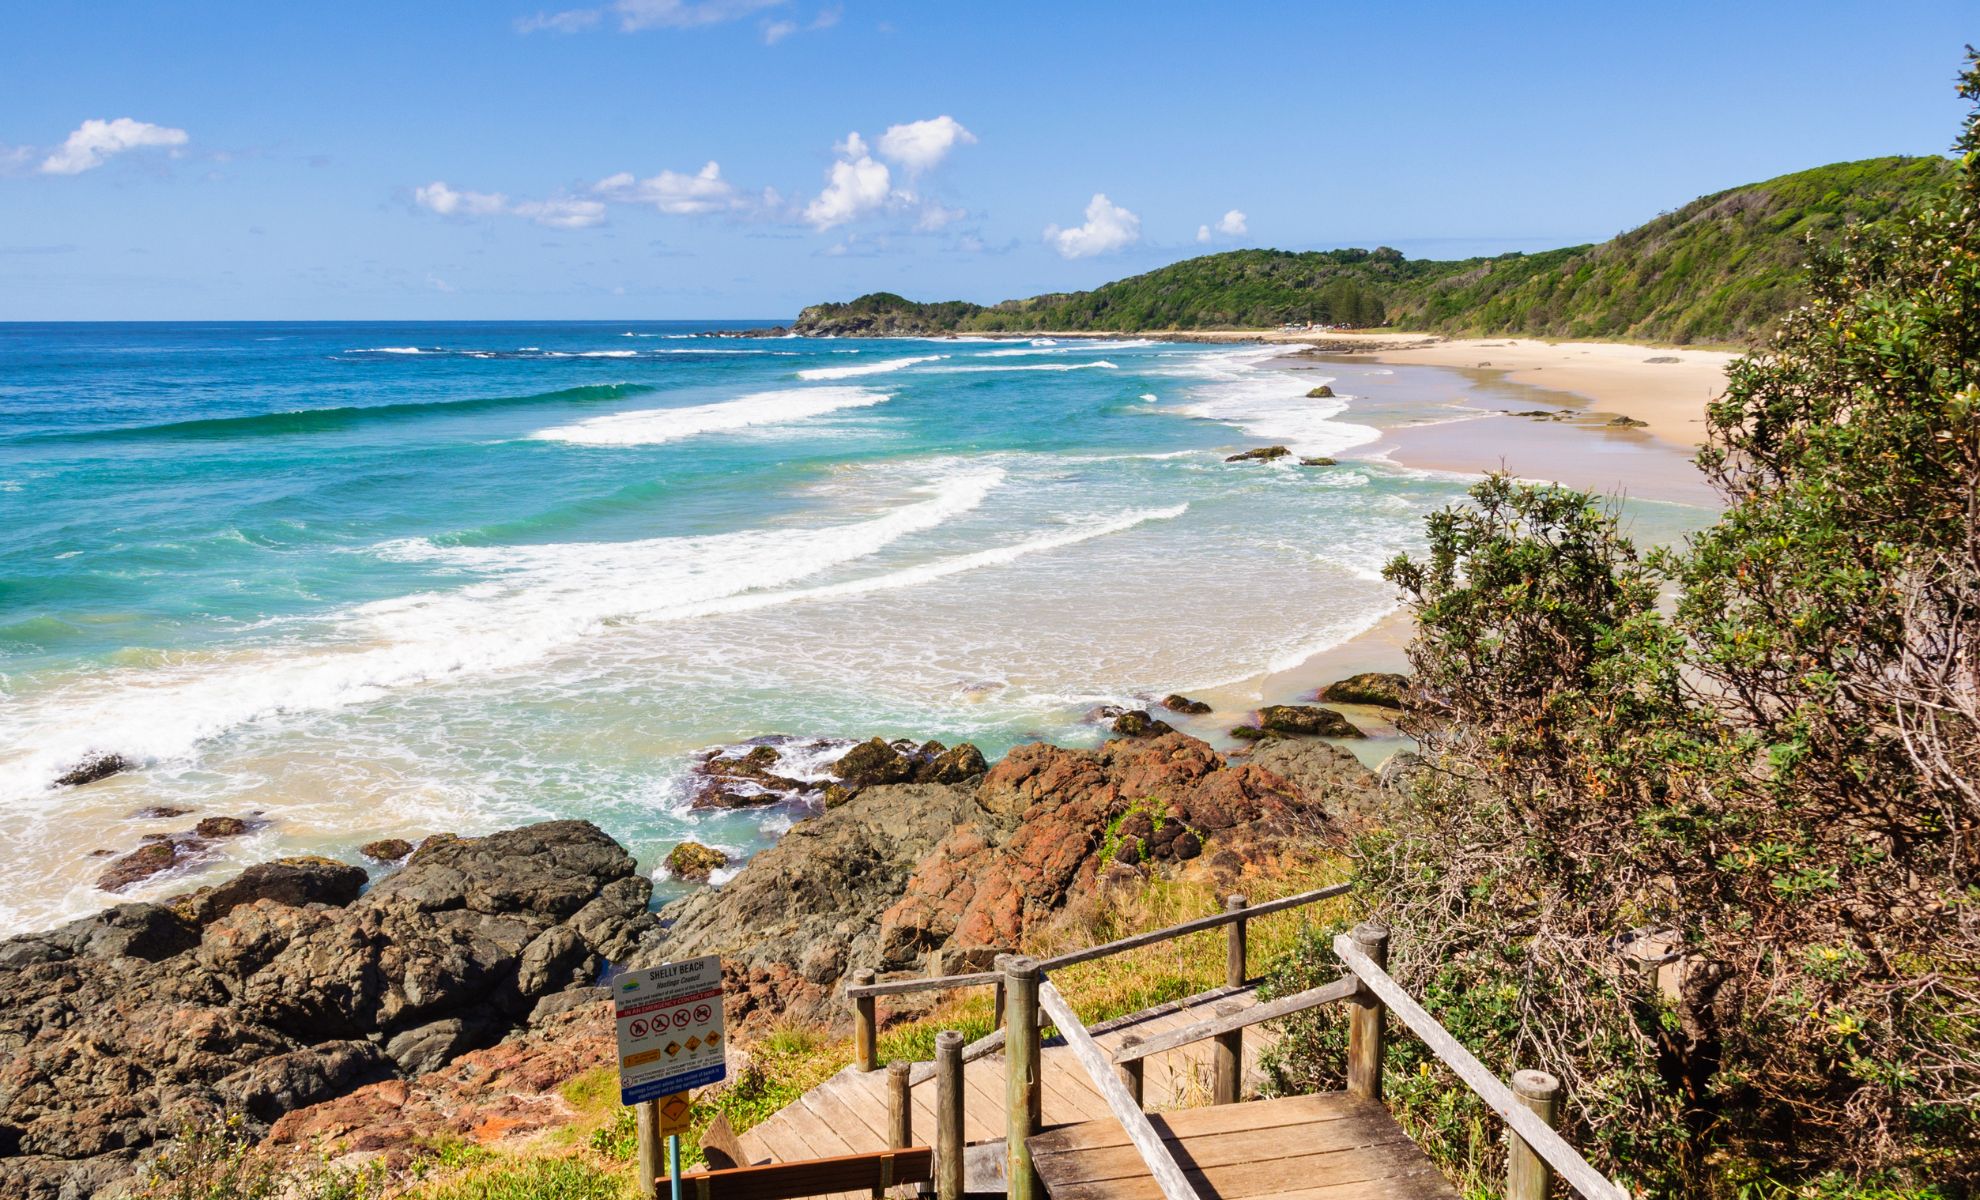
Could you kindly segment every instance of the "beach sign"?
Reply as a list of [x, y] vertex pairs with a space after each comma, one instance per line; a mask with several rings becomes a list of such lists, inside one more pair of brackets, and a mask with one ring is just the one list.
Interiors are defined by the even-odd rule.
[[685, 1128], [687, 1091], [718, 1082], [726, 1077], [726, 1053], [720, 956], [710, 955], [645, 970], [624, 972], [614, 982], [622, 1104], [628, 1106], [661, 1099], [663, 1120], [669, 1107], [679, 1111], [670, 1123]]

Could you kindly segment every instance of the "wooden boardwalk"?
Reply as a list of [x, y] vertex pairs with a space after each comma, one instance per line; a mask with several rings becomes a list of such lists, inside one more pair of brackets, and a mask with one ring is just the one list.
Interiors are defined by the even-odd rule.
[[[1338, 1092], [1167, 1112], [1149, 1119], [1198, 1195], [1208, 1200], [1455, 1200], [1458, 1194], [1395, 1122], [1381, 1103]], [[1119, 1121], [1109, 1118], [1045, 1131], [1029, 1139], [1035, 1168], [1051, 1200], [1163, 1200], [1163, 1193]]]
[[[862, 1072], [850, 1066], [740, 1137], [742, 1147], [755, 1163], [855, 1154], [885, 1149], [888, 1107], [886, 1071]], [[1047, 1127], [1111, 1119], [1106, 1105], [1068, 1048], [1048, 1043], [1042, 1052], [1042, 1121]], [[1144, 1102], [1151, 1111], [1207, 1104], [1209, 1100], [1212, 1049], [1206, 1041], [1149, 1057], [1144, 1068]], [[965, 1064], [964, 1141], [971, 1143], [1001, 1140], [1006, 1131], [1004, 1057], [998, 1053]], [[1199, 1005], [1158, 1014], [1132, 1017], [1095, 1032], [1095, 1039], [1110, 1050], [1130, 1034], [1146, 1039], [1210, 1017], [1211, 1000]], [[935, 1080], [931, 1074], [912, 1085], [914, 1142], [929, 1145], [935, 1129]], [[1261, 1025], [1247, 1031], [1244, 1056], [1247, 1081], [1256, 1077], [1259, 1055], [1276, 1042], [1276, 1035]], [[1248, 990], [1214, 997], [1249, 1007], [1256, 999]]]

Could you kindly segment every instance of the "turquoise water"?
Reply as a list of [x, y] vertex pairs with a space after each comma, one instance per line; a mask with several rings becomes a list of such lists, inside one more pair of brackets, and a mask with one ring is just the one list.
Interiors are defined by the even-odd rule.
[[[550, 815], [591, 817], [652, 864], [684, 835], [747, 854], [804, 813], [794, 804], [735, 814], [687, 810], [697, 754], [758, 736], [970, 738], [993, 756], [1022, 739], [1090, 740], [1094, 705], [1205, 690], [1224, 708], [1199, 733], [1261, 698], [1260, 680], [1366, 628], [1393, 604], [1376, 571], [1464, 481], [1368, 461], [1330, 469], [1223, 463], [1224, 455], [1265, 442], [1349, 458], [1388, 425], [1433, 418], [1399, 400], [1354, 401], [1357, 366], [1288, 372], [1268, 351], [1135, 342], [842, 341], [695, 337], [705, 325], [648, 324], [0, 326], [0, 800], [10, 831], [0, 864], [19, 885], [0, 898], [0, 932], [100, 907], [97, 852], [190, 823], [131, 819], [135, 808], [168, 803], [203, 815], [260, 813], [266, 824], [190, 871], [131, 893], [165, 895], [246, 861], [304, 850], [347, 857], [371, 837], [485, 830]], [[126, 755], [138, 769], [80, 789], [49, 787], [66, 766], [101, 751]], [[1331, 378], [1342, 400], [1303, 398]]]

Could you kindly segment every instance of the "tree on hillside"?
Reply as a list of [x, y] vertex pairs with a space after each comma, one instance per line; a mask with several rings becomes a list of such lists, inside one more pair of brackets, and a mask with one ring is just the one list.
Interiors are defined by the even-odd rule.
[[[1975, 104], [1960, 140], [1957, 177], [1941, 198], [1878, 228], [1853, 231], [1812, 269], [1812, 301], [1785, 321], [1768, 349], [1734, 365], [1698, 463], [1727, 501], [1719, 521], [1684, 547], [1643, 559], [1592, 497], [1495, 478], [1474, 489], [1474, 505], [1434, 516], [1425, 557], [1397, 559], [1386, 571], [1417, 610], [1416, 705], [1409, 719], [1429, 762], [1387, 832], [1363, 845], [1365, 901], [1396, 926], [1395, 968], [1457, 1034], [1503, 1068], [1541, 1065], [1565, 1076], [1572, 1137], [1607, 1168], [1653, 1195], [1950, 1197], [1980, 1188], [1980, 609], [1980, 58], [1970, 49], [1959, 93]], [[1477, 1152], [1434, 1074], [1396, 1079], [1398, 1102], [1459, 1158]]]

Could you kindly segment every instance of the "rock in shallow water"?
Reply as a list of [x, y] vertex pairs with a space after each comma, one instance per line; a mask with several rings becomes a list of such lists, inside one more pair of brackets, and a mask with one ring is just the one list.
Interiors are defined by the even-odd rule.
[[385, 838], [366, 843], [360, 847], [359, 853], [366, 857], [382, 862], [396, 862], [409, 856], [414, 851], [414, 846], [410, 841], [400, 838]]
[[1310, 705], [1271, 705], [1259, 709], [1259, 727], [1266, 731], [1301, 736], [1358, 738], [1366, 736], [1341, 714], [1331, 709]]
[[1226, 462], [1261, 461], [1269, 461], [1287, 456], [1291, 452], [1285, 445], [1255, 448], [1225, 458]]
[[726, 867], [730, 861], [729, 857], [723, 852], [695, 842], [681, 842], [666, 857], [664, 865], [673, 878], [686, 882], [706, 882], [713, 871]]
[[1407, 675], [1387, 672], [1367, 672], [1350, 676], [1328, 685], [1318, 693], [1318, 699], [1324, 702], [1358, 704], [1394, 708], [1403, 708], [1411, 682]]
[[1189, 698], [1180, 694], [1171, 693], [1162, 700], [1163, 707], [1171, 711], [1183, 714], [1199, 715], [1211, 712], [1213, 707], [1207, 703]]
[[54, 780], [54, 786], [79, 786], [97, 781], [130, 769], [133, 764], [123, 756], [115, 753], [102, 753], [90, 756], [76, 763], [67, 771]]

